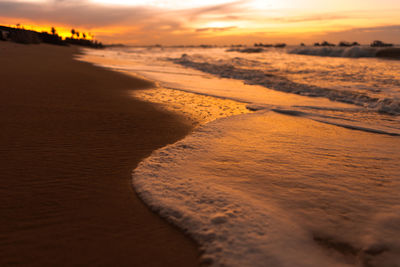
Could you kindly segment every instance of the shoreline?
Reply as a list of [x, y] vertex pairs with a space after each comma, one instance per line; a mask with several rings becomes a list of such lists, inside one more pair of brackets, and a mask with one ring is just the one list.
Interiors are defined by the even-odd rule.
[[[128, 49], [117, 51], [85, 51], [92, 57], [88, 61], [119, 71], [137, 73], [157, 82], [162, 88], [135, 91], [132, 95], [156, 103], [162, 107], [199, 119], [200, 126], [182, 140], [154, 151], [151, 156], [142, 161], [133, 172], [133, 184], [140, 197], [159, 214], [191, 235], [201, 247], [201, 263], [232, 266], [295, 265], [335, 266], [347, 263], [356, 265], [385, 260], [390, 261], [396, 250], [397, 244], [391, 241], [397, 230], [381, 231], [381, 224], [375, 220], [375, 214], [390, 212], [391, 216], [398, 216], [390, 209], [399, 202], [390, 196], [397, 190], [390, 188], [398, 172], [396, 140], [383, 130], [395, 125], [394, 117], [368, 112], [349, 104], [333, 102], [329, 100], [273, 91], [255, 85], [235, 85], [233, 80], [206, 75], [164, 62], [166, 58], [172, 59], [171, 55], [186, 54], [184, 49], [172, 52], [162, 51], [159, 57], [153, 61], [153, 51]], [[213, 97], [204, 95], [208, 85], [210, 94], [237, 98], [235, 94], [226, 94], [225, 88], [236, 88], [231, 91], [246, 92], [241, 99], [247, 100], [254, 113], [214, 120], [211, 114], [207, 117], [207, 112], [223, 115], [230, 105], [214, 102]], [[370, 232], [385, 239], [384, 243], [366, 242], [363, 237]], [[369, 248], [382, 245], [386, 248], [373, 256], [369, 255]], [[372, 201], [369, 197], [368, 190], [373, 190], [377, 196]], [[392, 119], [393, 123], [380, 123], [386, 119]], [[216, 52], [213, 59], [224, 56]], [[252, 94], [259, 87], [260, 94]], [[353, 255], [346, 255], [350, 247]], [[370, 67], [370, 63], [361, 66]]]
[[181, 139], [191, 131], [192, 127], [179, 115], [160, 110], [155, 105], [132, 98], [129, 94], [130, 90], [152, 87], [148, 82], [73, 59], [78, 50], [74, 48], [59, 47], [48, 45], [22, 45], [6, 42], [0, 42], [1, 90], [0, 120], [5, 129], [1, 136], [0, 167], [4, 176], [0, 190], [2, 198], [1, 240], [0, 245], [2, 266], [11, 264], [36, 266], [59, 265], [80, 265], [191, 266], [198, 266], [199, 254], [196, 244], [175, 227], [166, 222], [144, 205], [131, 186], [131, 171], [145, 158], [157, 149]]

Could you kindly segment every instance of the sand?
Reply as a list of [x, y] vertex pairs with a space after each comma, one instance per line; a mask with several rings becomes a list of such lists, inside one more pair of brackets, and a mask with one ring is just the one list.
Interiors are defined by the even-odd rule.
[[84, 266], [197, 266], [199, 254], [194, 242], [150, 211], [137, 197], [131, 185], [131, 172], [140, 161], [154, 150], [178, 140], [190, 132], [191, 126], [175, 114], [161, 111], [150, 104], [131, 98], [131, 90], [152, 87], [151, 83], [73, 60], [73, 55], [79, 49], [46, 45], [22, 45], [6, 42], [0, 42], [0, 252], [0, 265], [59, 266], [79, 265]]

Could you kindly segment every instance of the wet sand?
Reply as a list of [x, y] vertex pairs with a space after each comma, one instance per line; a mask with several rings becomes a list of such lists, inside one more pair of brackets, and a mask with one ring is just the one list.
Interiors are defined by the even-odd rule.
[[5, 42], [0, 42], [0, 254], [0, 265], [47, 266], [197, 266], [198, 252], [195, 244], [179, 231], [162, 220], [154, 214], [139, 200], [131, 186], [131, 171], [140, 161], [154, 150], [183, 137], [191, 130], [189, 123], [171, 113], [163, 112], [149, 104], [130, 97], [131, 90], [153, 86], [147, 82], [71, 59], [78, 49], [45, 45], [21, 45]]

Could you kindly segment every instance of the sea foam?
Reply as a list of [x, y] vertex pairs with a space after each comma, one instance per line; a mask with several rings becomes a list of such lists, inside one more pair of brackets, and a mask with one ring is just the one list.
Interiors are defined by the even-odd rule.
[[264, 71], [260, 68], [256, 69], [237, 66], [239, 64], [231, 64], [232, 60], [226, 61], [221, 60], [217, 61], [210, 61], [200, 56], [190, 56], [184, 53], [180, 58], [170, 59], [175, 63], [192, 68], [224, 78], [228, 78], [242, 80], [249, 84], [256, 85], [261, 85], [271, 89], [306, 96], [327, 98], [334, 101], [353, 104], [382, 112], [396, 115], [400, 113], [400, 99], [396, 98], [381, 98], [368, 95], [366, 92], [342, 89], [326, 88], [310, 84], [306, 84], [293, 81], [284, 76], [278, 75], [274, 73]]
[[[267, 111], [220, 119], [201, 127], [181, 141], [158, 150], [142, 162], [133, 172], [133, 185], [138, 194], [150, 208], [192, 236], [201, 246], [203, 262], [216, 266], [340, 266], [369, 264], [376, 267], [381, 260], [391, 264], [398, 262], [399, 243], [391, 237], [399, 235], [399, 229], [393, 225], [400, 217], [399, 209], [395, 205], [400, 200], [395, 192], [399, 187], [399, 182], [394, 175], [399, 172], [398, 157], [388, 158], [397, 148], [394, 137], [377, 136], [367, 133], [355, 136], [350, 130], [342, 129], [301, 118], [282, 115]], [[391, 182], [391, 186], [376, 187], [375, 179]], [[384, 223], [395, 227], [381, 229]], [[390, 142], [393, 146], [389, 151], [385, 148]], [[370, 195], [371, 190], [375, 190], [374, 196]]]
[[[179, 142], [156, 151], [133, 171], [133, 181], [134, 187], [140, 198], [156, 212], [185, 231], [201, 245], [202, 257], [202, 262], [214, 266], [322, 266], [335, 266], [335, 262], [327, 260], [318, 247], [310, 241], [309, 235], [291, 218], [286, 213], [271, 203], [263, 203], [245, 193], [212, 181], [216, 177], [202, 177], [203, 172], [196, 170], [196, 166], [188, 166], [184, 163], [197, 154], [205, 155], [211, 152], [204, 148], [203, 143], [212, 134], [215, 138], [214, 125], [209, 125], [200, 129], [190, 136]], [[203, 157], [201, 163], [206, 164]]]
[[382, 50], [378, 48], [366, 47], [355, 46], [353, 47], [300, 47], [292, 49], [287, 52], [291, 54], [308, 55], [318, 56], [331, 57], [347, 57], [351, 58], [370, 57], [375, 57], [378, 51]]

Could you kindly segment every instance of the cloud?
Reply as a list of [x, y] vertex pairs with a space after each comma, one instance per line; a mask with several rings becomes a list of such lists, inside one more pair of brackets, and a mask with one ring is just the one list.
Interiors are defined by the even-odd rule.
[[55, 26], [62, 26], [78, 28], [82, 28], [93, 31], [100, 40], [111, 41], [123, 41], [136, 43], [141, 41], [143, 43], [167, 41], [176, 42], [180, 40], [188, 42], [190, 38], [196, 39], [196, 33], [207, 32], [218, 32], [227, 31], [235, 27], [209, 27], [194, 29], [188, 25], [192, 22], [196, 21], [196, 25], [202, 24], [205, 21], [210, 21], [209, 18], [204, 20], [201, 17], [213, 15], [215, 20], [236, 20], [240, 17], [231, 14], [240, 10], [239, 6], [246, 1], [238, 1], [204, 7], [181, 10], [168, 10], [157, 7], [131, 6], [115, 6], [95, 4], [86, 0], [54, 0], [43, 2], [17, 2], [8, 0], [4, 1], [0, 1], [0, 17], [14, 19], [20, 19], [31, 21], [36, 24], [45, 24]]
[[213, 19], [230, 20], [238, 19], [238, 16], [228, 15], [230, 11], [237, 10], [237, 6], [244, 1], [238, 1], [230, 3], [198, 8], [183, 10], [164, 10], [160, 8], [153, 7], [127, 6], [109, 6], [98, 4], [94, 4], [87, 1], [67, 0], [51, 0], [53, 1], [40, 3], [26, 2], [0, 1], [0, 17], [7, 18], [20, 18], [38, 23], [49, 23], [90, 29], [95, 28], [114, 27], [118, 26], [128, 28], [133, 27], [154, 32], [154, 30], [167, 31], [187, 30], [186, 22], [196, 20], [203, 16], [213, 14], [219, 16]]
[[395, 32], [400, 32], [400, 25], [391, 25], [389, 26], [372, 27], [362, 28], [357, 28], [352, 30], [354, 31], [366, 33], [375, 32], [385, 32], [389, 31], [394, 33]]
[[400, 43], [400, 25], [386, 25], [388, 26], [366, 27], [352, 28], [352, 29], [341, 31], [333, 31], [318, 35], [321, 39], [325, 39], [337, 42], [338, 41], [346, 40], [351, 41], [357, 41], [366, 44], [378, 39], [387, 42]]
[[[29, 21], [36, 25], [55, 26], [88, 30], [94, 33], [101, 41], [152, 44], [156, 43], [167, 44], [190, 44], [211, 42], [226, 43], [232, 42], [243, 43], [255, 40], [267, 40], [272, 42], [273, 38], [278, 38], [282, 41], [294, 40], [293, 42], [303, 41], [304, 38], [314, 38], [315, 42], [322, 39], [333, 40], [358, 40], [362, 42], [375, 38], [390, 42], [400, 42], [399, 26], [356, 28], [350, 30], [315, 34], [311, 32], [307, 33], [307, 27], [313, 28], [323, 32], [333, 28], [340, 29], [346, 27], [356, 19], [359, 25], [374, 25], [374, 19], [378, 18], [376, 25], [383, 25], [381, 17], [389, 17], [394, 13], [399, 13], [395, 9], [387, 13], [378, 11], [372, 12], [351, 11], [338, 13], [305, 13], [301, 15], [295, 10], [253, 10], [247, 5], [251, 0], [234, 1], [222, 4], [215, 4], [210, 6], [176, 10], [164, 9], [154, 6], [115, 6], [96, 4], [88, 0], [60, 0], [32, 1], [26, 2], [7, 0], [0, 0], [0, 18], [10, 21], [28, 23]], [[240, 25], [240, 31], [233, 30]], [[300, 31], [305, 31], [303, 36]], [[224, 32], [223, 36], [219, 33]]]
[[190, 9], [191, 10], [184, 10], [185, 15], [189, 17], [190, 20], [195, 20], [200, 18], [201, 17], [209, 15], [224, 15], [226, 18], [226, 14], [230, 14], [229, 16], [234, 17], [238, 17], [231, 14], [237, 13], [239, 13], [243, 12], [243, 4], [249, 2], [247, 1], [236, 1], [234, 2], [228, 3], [210, 6], [206, 7]]
[[240, 10], [239, 6], [246, 1], [240, 1], [204, 7], [180, 10], [165, 10], [156, 7], [134, 6], [117, 6], [97, 4], [84, 0], [54, 0], [43, 2], [0, 1], [0, 17], [19, 17], [39, 21], [48, 21], [81, 25], [100, 26], [116, 24], [126, 21], [139, 21], [150, 18], [154, 19], [166, 17], [173, 18], [181, 18], [189, 20], [195, 20], [202, 16], [211, 14], [234, 18], [235, 16], [227, 16], [225, 15]]
[[347, 16], [341, 15], [323, 14], [319, 14], [321, 15], [306, 16], [300, 17], [302, 16], [288, 17], [273, 18], [270, 20], [281, 22], [292, 23], [305, 22], [326, 21], [340, 20], [345, 19], [354, 18], [354, 17]]
[[229, 27], [216, 27], [200, 28], [196, 29], [196, 32], [205, 32], [209, 31], [214, 32], [220, 32], [227, 31], [238, 28], [239, 27], [233, 26]]
[[48, 22], [85, 27], [95, 27], [115, 25], [123, 23], [128, 20], [133, 21], [139, 21], [154, 16], [159, 10], [140, 7], [132, 7], [128, 8], [116, 7], [109, 7], [91, 4], [85, 1], [75, 1], [53, 0], [55, 1], [44, 3], [28, 3], [5, 1], [0, 2], [0, 17], [23, 18], [39, 22]]

